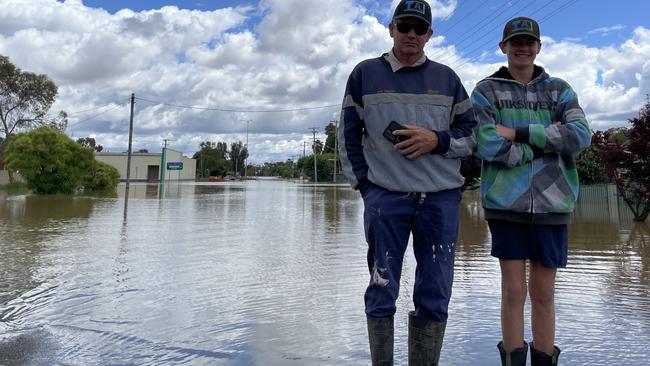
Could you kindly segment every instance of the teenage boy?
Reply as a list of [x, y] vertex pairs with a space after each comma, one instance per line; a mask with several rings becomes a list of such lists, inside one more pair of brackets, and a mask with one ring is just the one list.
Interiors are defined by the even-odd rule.
[[[561, 350], [554, 345], [555, 331], [555, 312], [554, 299], [556, 270], [567, 265], [567, 228], [579, 190], [575, 158], [577, 154], [589, 146], [591, 139], [591, 132], [576, 94], [566, 81], [548, 75], [542, 67], [533, 64], [541, 48], [539, 24], [534, 20], [526, 17], [518, 17], [506, 22], [499, 48], [507, 56], [508, 66], [500, 68], [497, 72], [478, 83], [471, 97], [479, 123], [475, 155], [482, 159], [481, 186], [482, 201], [492, 238], [491, 254], [499, 259], [501, 271], [501, 317], [502, 341], [497, 344], [503, 365], [526, 365], [528, 345], [524, 340], [524, 303], [529, 292], [531, 301], [531, 320], [533, 341], [530, 343], [532, 366], [556, 365]], [[529, 262], [529, 276], [526, 282], [526, 266]]]

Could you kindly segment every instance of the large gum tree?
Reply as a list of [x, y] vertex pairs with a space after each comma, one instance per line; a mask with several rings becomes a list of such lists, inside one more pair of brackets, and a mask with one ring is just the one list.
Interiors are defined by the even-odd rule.
[[[4, 159], [4, 149], [10, 143], [13, 136], [19, 132], [27, 131], [42, 125], [48, 125], [60, 129], [65, 129], [67, 122], [66, 114], [62, 111], [56, 119], [49, 118], [48, 113], [58, 93], [57, 87], [53, 81], [49, 79], [47, 75], [23, 71], [10, 62], [8, 57], [0, 55], [0, 166]], [[11, 170], [9, 179], [12, 179]]]

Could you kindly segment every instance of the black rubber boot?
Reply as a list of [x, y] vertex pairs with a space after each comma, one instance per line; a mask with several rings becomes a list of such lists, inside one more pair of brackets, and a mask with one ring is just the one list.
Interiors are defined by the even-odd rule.
[[528, 344], [524, 341], [524, 347], [518, 348], [509, 353], [507, 353], [503, 347], [503, 343], [504, 342], [500, 341], [497, 346], [501, 357], [502, 366], [525, 366], [527, 357], [528, 348]]
[[446, 322], [437, 322], [433, 320], [424, 319], [416, 317], [414, 311], [409, 312], [408, 329], [408, 366], [438, 366], [446, 326]]
[[535, 349], [532, 341], [530, 345], [531, 351], [531, 366], [554, 366], [558, 365], [558, 361], [559, 355], [561, 351], [557, 346], [554, 346], [554, 351], [552, 355], [549, 355], [543, 352], [539, 351]]
[[372, 366], [393, 366], [393, 361], [394, 324], [393, 317], [377, 318], [367, 316], [367, 323]]

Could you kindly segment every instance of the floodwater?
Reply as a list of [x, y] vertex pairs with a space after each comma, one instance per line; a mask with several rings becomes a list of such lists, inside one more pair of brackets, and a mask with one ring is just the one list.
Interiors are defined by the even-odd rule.
[[[368, 279], [362, 220], [363, 206], [358, 193], [344, 187], [311, 187], [278, 180], [260, 180], [247, 182], [168, 185], [163, 193], [157, 185], [131, 185], [129, 203], [125, 206], [124, 185], [115, 197], [9, 195], [0, 191], [0, 365], [369, 365], [363, 294]], [[567, 365], [648, 365], [650, 338], [650, 232], [648, 225], [597, 219], [586, 213], [608, 211], [596, 204], [580, 208], [570, 229], [569, 267], [559, 271], [557, 287], [557, 343], [562, 348], [561, 363]], [[464, 195], [460, 238], [457, 248], [454, 290], [441, 365], [500, 365], [496, 345], [499, 340], [499, 263], [489, 255], [489, 235], [475, 191]], [[407, 253], [396, 317], [395, 365], [406, 365], [406, 323], [411, 301], [415, 262], [411, 252]], [[530, 341], [530, 322], [526, 319], [526, 335]]]

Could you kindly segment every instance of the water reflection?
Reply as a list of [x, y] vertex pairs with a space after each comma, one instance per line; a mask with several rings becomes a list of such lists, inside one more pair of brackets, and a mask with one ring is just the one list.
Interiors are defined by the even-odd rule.
[[[275, 180], [243, 182], [166, 184], [163, 192], [158, 184], [132, 184], [127, 199], [122, 185], [116, 197], [48, 197], [0, 195], [0, 270], [3, 274], [0, 291], [0, 364], [39, 365], [65, 364], [84, 365], [142, 364], [243, 365], [368, 365], [363, 293], [367, 283], [366, 246], [363, 231], [363, 204], [357, 193], [345, 187], [307, 186]], [[583, 217], [578, 214], [570, 228], [570, 265], [558, 275], [558, 343], [563, 346], [562, 363], [573, 365], [645, 365], [649, 353], [645, 348], [650, 342], [650, 234], [647, 227], [624, 221], [618, 224], [594, 215]], [[442, 362], [449, 365], [499, 365], [495, 345], [499, 337], [499, 273], [497, 261], [489, 255], [489, 235], [476, 192], [466, 192], [462, 203], [454, 288]], [[415, 263], [409, 249], [405, 262], [396, 322], [396, 364], [406, 364], [406, 318], [412, 307], [411, 293]]]
[[[17, 196], [4, 196], [0, 201], [0, 247], [2, 251], [0, 258], [0, 270], [3, 274], [0, 284], [0, 305], [21, 294], [39, 286], [43, 280], [39, 274], [41, 269], [48, 266], [48, 263], [41, 263], [42, 253], [52, 249], [51, 244], [57, 237], [74, 237], [80, 227], [83, 227], [93, 210], [93, 200], [85, 197], [21, 195]], [[0, 310], [0, 319], [3, 314]], [[66, 241], [71, 239], [62, 239]]]

